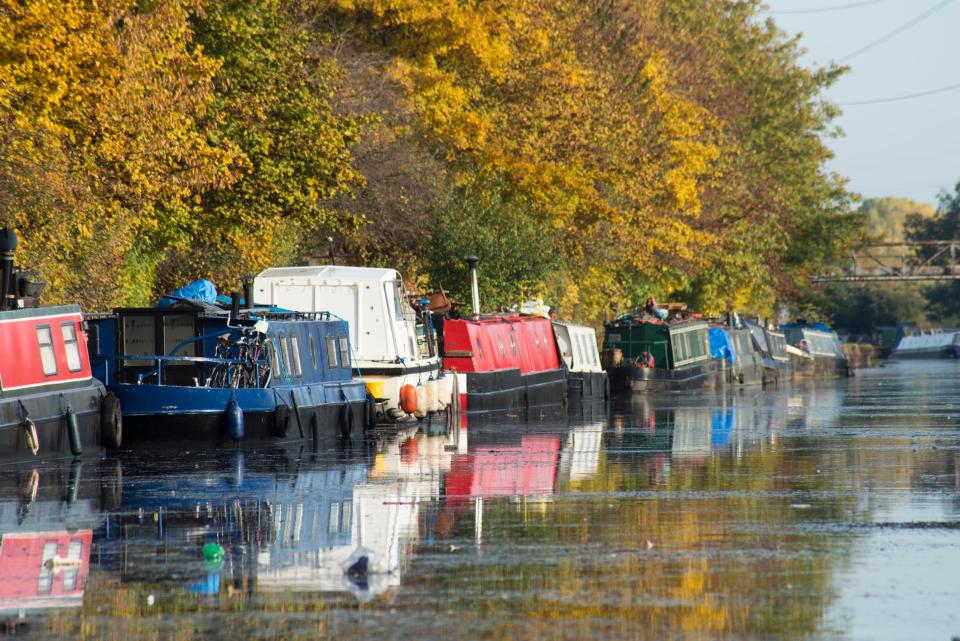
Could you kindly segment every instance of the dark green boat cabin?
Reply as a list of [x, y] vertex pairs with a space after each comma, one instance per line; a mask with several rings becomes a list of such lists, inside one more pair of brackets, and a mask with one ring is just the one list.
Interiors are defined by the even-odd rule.
[[604, 349], [621, 350], [623, 365], [630, 365], [639, 361], [644, 353], [653, 355], [655, 369], [679, 369], [711, 361], [709, 338], [709, 327], [706, 322], [698, 320], [687, 321], [671, 324], [623, 319], [619, 319], [605, 325]]

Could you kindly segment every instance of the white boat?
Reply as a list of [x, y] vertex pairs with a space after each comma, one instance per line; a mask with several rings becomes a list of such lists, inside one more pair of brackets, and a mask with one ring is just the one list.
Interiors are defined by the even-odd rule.
[[935, 358], [957, 358], [960, 354], [960, 330], [951, 329], [924, 331], [918, 334], [904, 336], [893, 349], [890, 356], [891, 359]]
[[258, 305], [269, 305], [300, 312], [329, 312], [348, 322], [350, 342], [358, 375], [363, 378], [371, 395], [378, 400], [378, 418], [395, 420], [407, 416], [401, 406], [401, 389], [406, 385], [413, 385], [419, 396], [428, 397], [427, 386], [433, 387], [436, 400], [441, 367], [433, 335], [429, 328], [419, 321], [417, 313], [408, 302], [401, 275], [393, 269], [340, 266], [272, 267], [260, 273], [254, 280], [254, 299]]
[[604, 399], [609, 395], [607, 373], [602, 369], [595, 331], [593, 328], [564, 321], [555, 321], [553, 324], [558, 350], [568, 371], [568, 399], [577, 400]]

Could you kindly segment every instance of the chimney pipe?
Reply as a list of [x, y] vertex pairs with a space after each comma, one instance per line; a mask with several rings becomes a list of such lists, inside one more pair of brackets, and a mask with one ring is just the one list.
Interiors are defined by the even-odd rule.
[[474, 255], [470, 255], [465, 258], [467, 264], [470, 272], [472, 303], [473, 314], [476, 316], [480, 314], [480, 304], [477, 273], [477, 265], [479, 261], [478, 257]]
[[234, 322], [238, 318], [240, 310], [240, 298], [241, 294], [237, 291], [231, 291], [231, 318]]
[[254, 278], [252, 275], [248, 274], [242, 277], [242, 281], [245, 309], [253, 309], [255, 305], [254, 302]]
[[6, 227], [0, 230], [0, 278], [2, 282], [0, 286], [0, 309], [12, 309], [16, 307], [16, 293], [13, 287], [13, 262], [15, 251], [18, 245], [18, 239], [13, 229]]

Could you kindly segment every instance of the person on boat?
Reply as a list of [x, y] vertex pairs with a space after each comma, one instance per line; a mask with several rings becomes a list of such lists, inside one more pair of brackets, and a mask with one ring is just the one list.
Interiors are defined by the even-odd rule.
[[665, 322], [669, 315], [669, 311], [666, 309], [659, 308], [654, 297], [650, 296], [647, 300], [644, 308], [645, 312], [660, 321]]

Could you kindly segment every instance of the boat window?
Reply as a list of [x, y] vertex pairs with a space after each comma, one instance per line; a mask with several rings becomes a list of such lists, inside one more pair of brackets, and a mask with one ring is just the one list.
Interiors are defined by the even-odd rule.
[[513, 328], [511, 328], [510, 337], [510, 341], [513, 353], [516, 355], [519, 355], [518, 347]]
[[347, 336], [342, 335], [338, 337], [339, 345], [339, 355], [341, 367], [348, 367], [350, 363], [350, 355], [349, 344]]
[[281, 377], [280, 360], [275, 344], [272, 341], [268, 343], [273, 376], [273, 377], [277, 378]]
[[[162, 319], [163, 335], [163, 354], [171, 354], [176, 347], [186, 341], [193, 339], [196, 334], [193, 314], [164, 314]], [[184, 356], [197, 356], [199, 340], [184, 346], [177, 354]]]
[[340, 502], [331, 502], [329, 509], [328, 528], [328, 532], [331, 534], [337, 533], [340, 528]]
[[404, 320], [403, 311], [401, 303], [402, 293], [400, 287], [400, 281], [395, 280], [383, 283], [388, 302], [388, 306], [393, 308], [396, 322]]
[[289, 343], [288, 348], [290, 355], [293, 373], [298, 377], [302, 376], [302, 369], [298, 343], [298, 340], [296, 336], [291, 335], [288, 339]]
[[316, 346], [313, 334], [311, 333], [309, 336], [309, 343], [311, 359], [313, 368], [317, 370], [318, 364]]
[[59, 548], [58, 542], [54, 540], [45, 541], [42, 551], [41, 562], [41, 567], [37, 590], [38, 594], [47, 594], [51, 592], [52, 588], [54, 571], [52, 561], [57, 555]]
[[[63, 591], [67, 592], [75, 590], [77, 581], [79, 564], [74, 563], [67, 567], [63, 572]], [[82, 541], [78, 540], [71, 540], [68, 546], [67, 555], [67, 560], [76, 562], [81, 560]]]
[[71, 322], [62, 324], [61, 329], [65, 347], [68, 370], [72, 372], [79, 372], [82, 368], [81, 359], [75, 325]]
[[39, 346], [43, 371], [46, 376], [52, 376], [57, 374], [57, 367], [55, 354], [53, 345], [51, 328], [46, 325], [36, 327], [36, 330]]
[[284, 334], [279, 334], [278, 339], [279, 349], [282, 363], [285, 376], [289, 377], [292, 371], [291, 366], [288, 345]]
[[328, 366], [330, 368], [334, 368], [338, 367], [337, 356], [337, 350], [334, 337], [330, 335], [326, 335], [326, 346]]

